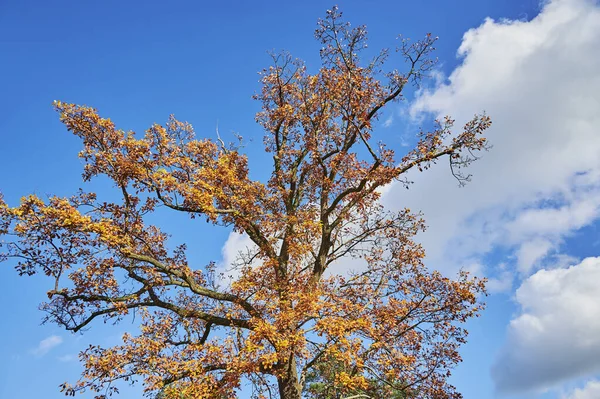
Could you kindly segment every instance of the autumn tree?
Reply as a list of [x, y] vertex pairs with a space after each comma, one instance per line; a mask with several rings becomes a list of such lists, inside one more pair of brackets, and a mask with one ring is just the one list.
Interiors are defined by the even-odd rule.
[[[481, 134], [491, 123], [485, 115], [476, 116], [456, 133], [451, 118], [443, 119], [430, 133], [422, 133], [414, 149], [398, 157], [393, 149], [371, 137], [383, 108], [400, 98], [406, 85], [418, 82], [435, 64], [430, 57], [436, 38], [428, 34], [422, 41], [403, 40], [396, 53], [384, 51], [365, 64], [366, 29], [345, 24], [336, 8], [318, 22], [316, 37], [321, 44], [321, 68], [311, 75], [303, 63], [285, 54], [273, 57], [275, 64], [262, 72], [262, 89], [256, 97], [263, 105], [256, 118], [265, 131], [265, 151], [272, 156], [272, 176], [265, 182], [250, 179], [247, 158], [237, 147], [225, 145], [221, 140], [197, 139], [191, 126], [172, 117], [163, 125], [154, 124], [142, 136], [121, 130], [91, 107], [58, 102], [54, 105], [66, 127], [83, 141], [84, 181], [103, 174], [112, 180], [122, 200], [105, 203], [94, 193], [81, 191], [70, 198], [27, 196], [15, 208], [0, 200], [0, 232], [5, 236], [2, 252], [4, 260], [13, 259], [20, 275], [43, 273], [53, 280], [42, 306], [48, 320], [74, 332], [85, 331], [98, 319], [117, 321], [135, 312], [141, 320], [138, 333], [124, 335], [122, 344], [112, 347], [91, 346], [80, 354], [84, 370], [80, 382], [62, 386], [67, 395], [86, 389], [99, 392], [100, 398], [114, 389], [113, 381], [141, 378], [148, 395], [160, 393], [163, 398], [203, 398], [234, 397], [244, 384], [252, 384], [254, 398], [301, 399], [307, 378], [323, 360], [334, 361], [340, 371], [327, 377], [340, 396], [367, 391], [375, 379], [399, 394], [436, 399], [461, 397], [446, 380], [460, 358], [457, 350], [467, 335], [461, 324], [479, 312], [483, 282], [462, 273], [451, 279], [423, 266], [424, 250], [412, 239], [425, 226], [421, 217], [407, 209], [392, 213], [379, 205], [380, 188], [396, 180], [408, 186], [407, 171], [427, 169], [439, 159], [448, 158], [453, 175], [461, 181], [468, 177], [459, 172], [487, 145]], [[169, 247], [167, 233], [146, 221], [159, 208], [182, 213], [247, 235], [255, 246], [238, 264], [238, 277], [230, 284], [219, 283], [212, 264], [205, 266], [187, 262], [185, 246]], [[405, 72], [385, 70], [386, 60], [405, 59]], [[358, 259], [360, 266], [344, 269], [346, 259]]]

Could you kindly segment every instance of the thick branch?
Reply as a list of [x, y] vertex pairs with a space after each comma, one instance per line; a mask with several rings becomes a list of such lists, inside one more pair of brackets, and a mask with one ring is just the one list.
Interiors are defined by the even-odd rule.
[[172, 303], [161, 300], [151, 287], [148, 291], [149, 295], [152, 300], [152, 305], [171, 311], [183, 318], [197, 318], [216, 325], [231, 327], [237, 327], [247, 329], [253, 329], [249, 321], [244, 319], [228, 318], [218, 316], [208, 313], [202, 311], [189, 309], [178, 306]]
[[248, 312], [252, 317], [260, 317], [259, 312], [247, 301], [235, 295], [231, 294], [218, 292], [199, 285], [190, 274], [182, 270], [175, 269], [168, 266], [152, 257], [144, 255], [132, 253], [128, 253], [126, 256], [131, 259], [146, 262], [151, 264], [161, 271], [167, 274], [172, 275], [185, 281], [192, 292], [199, 295], [216, 300], [230, 302], [238, 305]]

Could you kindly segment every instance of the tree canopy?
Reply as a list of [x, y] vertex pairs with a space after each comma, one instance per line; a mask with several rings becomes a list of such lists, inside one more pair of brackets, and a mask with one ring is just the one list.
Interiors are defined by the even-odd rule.
[[[92, 108], [58, 101], [54, 104], [65, 127], [83, 141], [84, 181], [103, 174], [112, 180], [122, 199], [114, 203], [101, 200], [102, 194], [82, 191], [69, 198], [28, 196], [13, 208], [0, 198], [0, 234], [6, 236], [1, 252], [4, 260], [13, 259], [20, 275], [43, 273], [53, 280], [43, 307], [46, 319], [74, 332], [83, 331], [99, 319], [118, 321], [135, 311], [142, 320], [138, 331], [124, 336], [122, 344], [112, 347], [91, 346], [80, 354], [84, 370], [80, 381], [62, 386], [67, 395], [86, 389], [105, 395], [115, 391], [114, 381], [141, 378], [149, 396], [159, 391], [162, 398], [203, 398], [234, 397], [244, 383], [252, 384], [252, 397], [292, 399], [316, 395], [316, 383], [325, 381], [337, 397], [376, 397], [376, 392], [435, 399], [461, 397], [446, 379], [460, 358], [458, 351], [467, 334], [462, 324], [480, 311], [484, 282], [462, 272], [452, 279], [423, 266], [424, 250], [413, 238], [425, 226], [421, 216], [406, 209], [394, 213], [379, 205], [380, 188], [397, 180], [408, 186], [407, 171], [427, 169], [439, 159], [448, 158], [453, 175], [462, 182], [469, 178], [461, 172], [487, 144], [482, 134], [491, 122], [486, 115], [477, 115], [456, 133], [450, 117], [438, 122], [435, 130], [422, 134], [414, 148], [402, 155], [372, 137], [376, 119], [387, 105], [401, 98], [405, 85], [419, 82], [434, 65], [431, 55], [436, 38], [430, 35], [419, 41], [404, 40], [396, 52], [383, 51], [367, 63], [362, 60], [368, 34], [364, 26], [350, 27], [334, 7], [318, 25], [315, 36], [322, 45], [320, 70], [311, 75], [303, 63], [284, 53], [273, 57], [273, 65], [262, 72], [262, 89], [255, 97], [263, 106], [256, 118], [265, 131], [264, 148], [272, 159], [272, 172], [267, 182], [250, 179], [247, 155], [219, 140], [197, 138], [191, 126], [171, 116], [165, 125], [154, 124], [143, 135], [122, 131]], [[168, 233], [146, 221], [161, 207], [246, 234], [255, 246], [239, 261], [237, 279], [229, 284], [220, 284], [213, 265], [188, 263], [185, 246], [168, 246]], [[328, 272], [332, 265], [359, 258], [362, 266], [339, 274]], [[404, 72], [386, 69], [387, 61], [399, 58], [408, 64]]]

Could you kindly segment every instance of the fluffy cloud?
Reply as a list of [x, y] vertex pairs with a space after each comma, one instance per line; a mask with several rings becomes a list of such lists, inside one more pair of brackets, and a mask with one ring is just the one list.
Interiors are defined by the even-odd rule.
[[40, 341], [37, 347], [31, 350], [31, 353], [37, 356], [42, 356], [49, 352], [50, 350], [59, 345], [64, 341], [60, 336], [52, 335]]
[[508, 292], [512, 289], [514, 277], [512, 273], [507, 269], [507, 265], [504, 263], [500, 263], [497, 268], [497, 277], [489, 278], [486, 287], [490, 293]]
[[600, 381], [592, 380], [587, 383], [582, 389], [578, 389], [574, 390], [571, 394], [562, 399], [595, 399], [600, 398]]
[[[246, 264], [246, 260], [251, 259], [257, 248], [248, 235], [244, 233], [238, 233], [232, 231], [229, 235], [221, 251], [222, 260], [219, 263], [216, 271], [218, 275], [217, 277], [224, 286], [228, 286], [240, 276], [240, 267], [242, 264]], [[256, 262], [252, 262], [251, 265], [256, 265]]]
[[57, 359], [61, 362], [69, 362], [74, 361], [78, 359], [78, 356], [74, 354], [68, 354], [57, 357]]
[[[595, 2], [583, 0], [555, 0], [546, 3], [538, 16], [530, 21], [486, 20], [482, 25], [467, 32], [458, 51], [462, 61], [446, 79], [441, 79], [433, 88], [420, 91], [409, 112], [417, 119], [429, 114], [438, 116], [453, 115], [459, 126], [476, 112], [485, 111], [492, 117], [493, 123], [488, 136], [494, 148], [468, 170], [475, 177], [467, 187], [458, 189], [444, 162], [426, 173], [411, 176], [416, 183], [408, 192], [398, 185], [386, 191], [383, 202], [390, 207], [405, 206], [424, 211], [429, 228], [420, 238], [426, 249], [430, 263], [435, 267], [451, 271], [460, 266], [481, 262], [499, 246], [508, 257], [497, 262], [508, 262], [523, 278], [545, 265], [550, 257], [556, 256], [566, 236], [600, 217], [600, 73], [600, 52], [590, 50], [600, 48], [600, 9]], [[506, 270], [499, 270], [488, 263], [486, 273], [497, 280], [506, 277]]]
[[518, 250], [516, 255], [517, 257], [517, 266], [518, 270], [524, 273], [528, 272], [532, 267], [536, 265], [539, 260], [546, 256], [552, 247], [552, 243], [544, 239], [534, 239], [536, 240], [524, 242]]
[[[600, 291], [597, 286], [600, 279], [600, 257], [584, 259], [580, 264], [565, 269], [541, 270], [526, 279], [516, 292], [516, 300], [522, 309], [520, 315], [511, 321], [506, 344], [492, 370], [492, 375], [500, 392], [506, 393], [547, 388], [569, 378], [582, 376], [600, 370]], [[574, 394], [573, 398], [579, 398], [578, 394]]]

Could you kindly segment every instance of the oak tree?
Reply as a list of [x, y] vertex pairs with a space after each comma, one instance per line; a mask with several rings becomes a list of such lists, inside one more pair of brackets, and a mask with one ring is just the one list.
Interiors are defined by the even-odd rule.
[[[394, 213], [379, 205], [380, 188], [397, 180], [408, 187], [407, 171], [427, 169], [439, 159], [448, 158], [453, 175], [462, 182], [469, 177], [459, 172], [487, 145], [482, 133], [491, 123], [486, 115], [477, 115], [457, 132], [450, 117], [438, 122], [436, 129], [421, 135], [413, 149], [397, 157], [395, 150], [372, 138], [377, 119], [387, 105], [401, 98], [405, 85], [418, 82], [435, 65], [431, 55], [436, 38], [430, 35], [419, 41], [403, 40], [396, 53], [384, 51], [364, 63], [367, 33], [365, 26], [351, 27], [334, 7], [318, 25], [315, 36], [322, 43], [320, 68], [312, 75], [301, 62], [284, 53], [273, 57], [274, 64], [262, 72], [262, 90], [255, 96], [263, 105], [256, 118], [265, 131], [265, 150], [273, 160], [269, 181], [257, 181], [249, 177], [248, 159], [240, 149], [217, 140], [196, 138], [191, 126], [172, 117], [163, 125], [154, 124], [142, 135], [122, 131], [92, 108], [57, 101], [54, 105], [66, 127], [83, 141], [84, 181], [103, 174], [112, 180], [122, 200], [105, 202], [95, 193], [81, 191], [71, 198], [27, 196], [14, 208], [0, 199], [0, 234], [4, 235], [2, 259], [13, 259], [20, 275], [43, 273], [52, 279], [47, 302], [41, 305], [48, 320], [74, 332], [84, 331], [99, 319], [117, 321], [135, 312], [141, 320], [138, 331], [123, 336], [122, 344], [112, 347], [90, 346], [79, 355], [84, 368], [80, 381], [62, 386], [66, 394], [89, 389], [103, 396], [114, 391], [113, 381], [141, 378], [149, 396], [159, 392], [162, 398], [203, 398], [234, 397], [245, 384], [252, 384], [252, 397], [294, 399], [312, 394], [304, 389], [307, 376], [314, 375], [324, 360], [335, 363], [338, 371], [326, 377], [340, 397], [373, 390], [373, 382], [395, 394], [436, 399], [461, 397], [447, 381], [450, 371], [460, 360], [458, 349], [465, 339], [464, 321], [480, 312], [483, 282], [462, 272], [452, 279], [423, 266], [424, 251], [413, 239], [425, 226], [420, 216], [406, 209]], [[204, 266], [187, 261], [185, 246], [168, 246], [168, 234], [146, 220], [161, 207], [246, 234], [255, 246], [239, 262], [236, 281], [220, 284], [212, 263]], [[406, 60], [405, 72], [385, 69], [387, 60]], [[361, 267], [343, 268], [346, 259], [360, 259]]]

